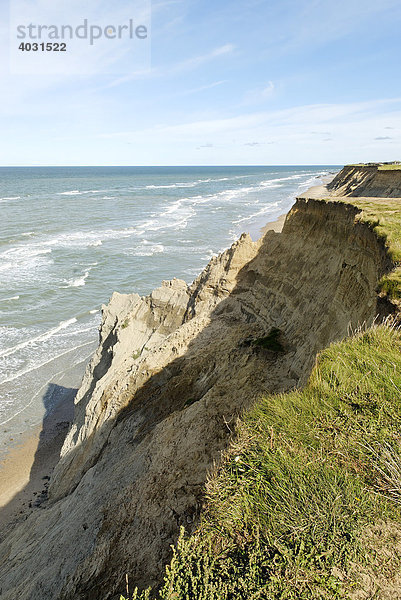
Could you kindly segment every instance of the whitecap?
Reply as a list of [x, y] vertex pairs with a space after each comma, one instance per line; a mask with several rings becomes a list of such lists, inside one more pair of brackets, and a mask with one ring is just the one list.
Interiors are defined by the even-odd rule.
[[58, 193], [57, 195], [64, 195], [68, 196], [73, 195], [81, 195], [81, 192], [78, 190], [70, 190], [72, 191], [67, 191]]
[[21, 199], [20, 195], [15, 197], [6, 197], [0, 198], [0, 201], [3, 202], [12, 201]]
[[83, 274], [77, 278], [69, 279], [70, 280], [65, 280], [66, 285], [61, 287], [67, 288], [72, 287], [80, 287], [85, 286], [86, 282], [86, 280], [88, 277], [91, 269], [88, 269], [88, 270], [83, 273], [85, 274]]
[[153, 256], [155, 254], [162, 253], [166, 250], [162, 244], [154, 244], [146, 249], [140, 250], [142, 249], [134, 248], [129, 249], [124, 253], [127, 255], [131, 255], [145, 257]]
[[[79, 345], [73, 348], [69, 348], [69, 349], [49, 359], [44, 362], [22, 370], [14, 375], [5, 379], [0, 381], [0, 385], [14, 381], [27, 374], [39, 369], [44, 366], [76, 350], [95, 343], [93, 340]], [[30, 402], [24, 406], [21, 410], [14, 414], [5, 421], [0, 422], [0, 426], [12, 420], [16, 416], [25, 410], [31, 405], [33, 401], [39, 394], [54, 378], [63, 373], [61, 370], [60, 372], [53, 374], [51, 378], [32, 396]], [[92, 352], [84, 358], [81, 362], [85, 361], [91, 357], [93, 353]]]
[[265, 206], [255, 213], [252, 214], [246, 217], [239, 218], [238, 220], [234, 221], [233, 220], [233, 224], [237, 225], [244, 222], [251, 221], [267, 213], [272, 212], [272, 209], [277, 208], [279, 204], [278, 202], [274, 202], [276, 203], [271, 203]]
[[0, 352], [0, 357], [4, 357], [9, 356], [22, 349], [33, 344], [40, 342], [45, 341], [53, 336], [63, 329], [65, 329], [74, 323], [78, 321], [75, 317], [65, 321], [61, 321], [56, 327], [52, 328], [45, 332], [39, 335], [18, 344], [12, 347]]
[[21, 297], [18, 295], [10, 297], [7, 298], [1, 299], [0, 298], [0, 302], [2, 302], [18, 300]]
[[48, 259], [44, 259], [44, 255], [50, 254], [52, 252], [51, 248], [47, 248], [36, 245], [23, 244], [16, 246], [5, 251], [0, 254], [0, 272], [11, 270], [16, 273], [16, 268], [21, 264], [24, 271], [31, 273], [34, 268], [40, 265], [47, 264], [52, 261]]

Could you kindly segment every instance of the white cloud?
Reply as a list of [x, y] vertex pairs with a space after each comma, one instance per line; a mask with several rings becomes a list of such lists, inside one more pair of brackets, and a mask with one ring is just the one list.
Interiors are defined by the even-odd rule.
[[244, 97], [243, 104], [245, 105], [252, 104], [256, 104], [263, 103], [268, 100], [272, 97], [275, 91], [275, 86], [273, 82], [269, 80], [268, 84], [263, 87], [256, 89], [251, 90], [246, 93]]
[[[207, 120], [198, 120], [185, 123], [167, 124], [134, 131], [124, 131], [100, 134], [99, 138], [118, 144], [129, 142], [142, 149], [147, 148], [156, 164], [199, 164], [200, 156], [205, 164], [290, 164], [339, 163], [375, 159], [390, 160], [393, 156], [388, 140], [374, 140], [390, 122], [396, 127], [401, 127], [401, 98], [354, 103], [305, 105], [282, 110], [257, 112]], [[310, 135], [314, 128], [321, 129], [321, 133], [326, 135], [323, 141], [320, 135]]]
[[214, 49], [207, 53], [189, 58], [183, 61], [173, 64], [155, 67], [149, 70], [136, 70], [128, 75], [114, 80], [107, 87], [114, 87], [134, 80], [140, 78], [167, 77], [182, 73], [189, 72], [194, 70], [202, 65], [224, 56], [230, 55], [234, 52], [235, 48], [234, 44], [229, 43]]

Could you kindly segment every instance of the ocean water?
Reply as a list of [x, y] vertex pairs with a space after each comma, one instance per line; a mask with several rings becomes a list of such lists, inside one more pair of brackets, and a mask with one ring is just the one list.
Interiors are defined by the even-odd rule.
[[256, 239], [262, 226], [287, 211], [298, 193], [317, 183], [336, 167], [204, 167], [0, 168], [0, 448], [7, 446], [21, 433], [39, 423], [61, 390], [78, 386], [86, 364], [97, 345], [101, 303], [106, 303], [113, 291], [146, 295], [163, 280], [178, 277], [191, 282], [214, 254], [229, 246], [245, 230]]

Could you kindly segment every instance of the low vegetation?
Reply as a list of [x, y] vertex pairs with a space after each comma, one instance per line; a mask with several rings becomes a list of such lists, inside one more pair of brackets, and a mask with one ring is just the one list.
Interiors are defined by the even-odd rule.
[[355, 197], [349, 198], [341, 197], [341, 202], [346, 202], [355, 206], [361, 210], [360, 220], [368, 224], [383, 242], [387, 248], [388, 253], [395, 266], [394, 270], [384, 276], [379, 283], [379, 288], [382, 293], [393, 300], [401, 300], [401, 219], [400, 200], [396, 198], [361, 198]]
[[[207, 484], [206, 505], [200, 524], [194, 533], [188, 536], [182, 531], [165, 574], [165, 582], [159, 593], [131, 591], [131, 596], [137, 600], [227, 600], [286, 599], [301, 600], [389, 598], [399, 597], [396, 578], [400, 568], [401, 548], [401, 337], [399, 330], [380, 325], [333, 345], [321, 353], [305, 390], [264, 397], [238, 423], [236, 438]], [[378, 595], [384, 585], [389, 595]]]
[[382, 164], [378, 166], [378, 170], [401, 170], [401, 163], [396, 163], [392, 164]]

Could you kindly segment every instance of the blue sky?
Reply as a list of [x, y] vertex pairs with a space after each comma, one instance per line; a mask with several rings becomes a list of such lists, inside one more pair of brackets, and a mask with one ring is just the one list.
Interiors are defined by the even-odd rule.
[[[120, 73], [116, 62], [115, 73], [12, 75], [8, 68], [8, 3], [3, 0], [1, 24], [0, 165], [175, 165], [282, 164], [341, 164], [358, 161], [401, 159], [401, 79], [400, 75], [401, 43], [401, 4], [399, 0], [283, 0], [279, 1], [263, 0], [155, 0], [152, 4], [152, 69]], [[113, 11], [126, 10], [130, 3], [116, 0], [112, 3]]]

